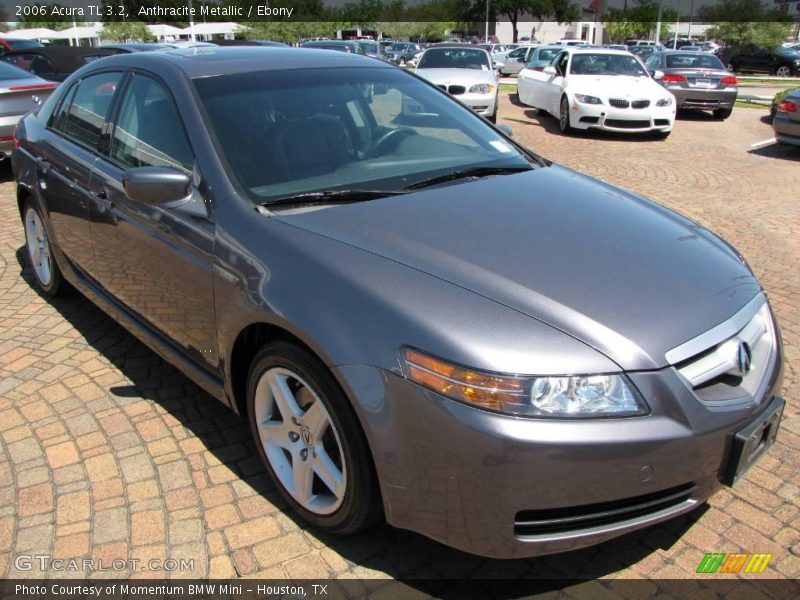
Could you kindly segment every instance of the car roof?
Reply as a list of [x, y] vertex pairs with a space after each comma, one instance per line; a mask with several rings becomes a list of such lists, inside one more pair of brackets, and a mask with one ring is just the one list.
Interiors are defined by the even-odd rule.
[[448, 42], [444, 43], [440, 43], [429, 46], [426, 51], [430, 50], [439, 49], [471, 49], [488, 53], [488, 51], [481, 45], [477, 45], [453, 42]]
[[125, 68], [137, 67], [155, 69], [167, 67], [183, 72], [189, 78], [262, 71], [318, 68], [361, 67], [396, 69], [393, 65], [368, 57], [349, 53], [310, 48], [247, 46], [221, 47], [214, 46], [177, 49], [155, 52], [143, 52], [114, 55], [103, 59], [102, 64], [106, 66], [119, 66]]
[[565, 51], [571, 54], [607, 54], [625, 56], [630, 56], [630, 52], [626, 50], [618, 50], [609, 48], [595, 47], [584, 48], [576, 47], [564, 47]]

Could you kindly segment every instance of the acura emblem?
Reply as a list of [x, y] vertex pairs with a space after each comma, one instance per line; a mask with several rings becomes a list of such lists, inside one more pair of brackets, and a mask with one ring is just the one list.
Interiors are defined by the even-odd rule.
[[745, 376], [750, 372], [752, 365], [752, 356], [750, 346], [745, 342], [741, 342], [738, 346], [736, 360], [738, 371], [741, 377]]

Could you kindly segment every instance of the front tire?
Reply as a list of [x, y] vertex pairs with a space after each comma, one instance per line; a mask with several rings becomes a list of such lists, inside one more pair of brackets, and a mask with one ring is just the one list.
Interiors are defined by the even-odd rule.
[[791, 76], [792, 72], [791, 68], [789, 66], [783, 65], [778, 67], [775, 71], [775, 75], [781, 77], [786, 77]]
[[732, 114], [733, 110], [732, 108], [721, 108], [713, 111], [713, 115], [715, 119], [721, 120], [725, 120]]
[[380, 516], [378, 485], [372, 466], [369, 449], [351, 406], [327, 368], [311, 353], [295, 345], [281, 341], [266, 345], [255, 357], [248, 376], [247, 397], [251, 429], [261, 458], [284, 498], [302, 518], [318, 529], [332, 534], [347, 535], [363, 530]]
[[569, 104], [567, 97], [563, 96], [560, 103], [559, 120], [559, 128], [562, 134], [569, 135], [574, 131], [570, 123]]
[[55, 259], [50, 236], [41, 211], [37, 204], [30, 198], [24, 203], [23, 214], [24, 226], [28, 259], [33, 269], [34, 277], [37, 286], [47, 297], [54, 297], [70, 291], [69, 285], [64, 279]]

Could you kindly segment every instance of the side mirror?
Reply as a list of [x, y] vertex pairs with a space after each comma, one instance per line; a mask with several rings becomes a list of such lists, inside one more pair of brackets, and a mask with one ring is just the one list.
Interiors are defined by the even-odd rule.
[[542, 72], [548, 75], [555, 75], [557, 74], [557, 70], [554, 66], [550, 65], [548, 65], [542, 69]]
[[164, 167], [140, 167], [126, 170], [123, 176], [123, 185], [127, 198], [145, 204], [156, 205], [176, 201], [186, 198], [190, 192], [191, 181], [189, 175], [172, 168]]
[[495, 126], [508, 137], [513, 137], [513, 131], [511, 127], [507, 125], [503, 124], [499, 124]]
[[494, 60], [493, 63], [493, 67], [496, 69], [503, 68], [505, 65], [505, 63], [500, 61]]
[[662, 80], [664, 76], [664, 72], [660, 70], [656, 70], [653, 74], [653, 78], [656, 80]]

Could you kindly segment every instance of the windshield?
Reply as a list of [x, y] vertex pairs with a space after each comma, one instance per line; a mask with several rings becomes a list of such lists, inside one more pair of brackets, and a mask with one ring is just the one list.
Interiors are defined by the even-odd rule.
[[639, 61], [631, 55], [591, 53], [593, 54], [575, 54], [572, 58], [570, 69], [570, 74], [581, 75], [616, 75], [639, 76], [647, 76], [647, 73]]
[[30, 40], [5, 39], [5, 43], [13, 50], [24, 50], [44, 47], [41, 43], [36, 41]]
[[475, 168], [531, 168], [531, 159], [499, 135], [483, 119], [446, 94], [402, 70], [361, 67], [254, 72], [198, 78], [194, 82], [228, 171], [254, 203], [263, 204], [289, 196], [334, 189], [352, 189], [393, 192], [440, 175]]
[[353, 48], [346, 44], [339, 44], [331, 43], [327, 44], [323, 43], [308, 43], [303, 45], [308, 48], [319, 49], [334, 50], [346, 52], [353, 52]]
[[666, 67], [670, 69], [679, 69], [683, 68], [690, 69], [714, 69], [725, 70], [723, 64], [717, 57], [712, 55], [680, 54], [666, 55]]
[[433, 68], [459, 68], [483, 70], [491, 70], [491, 65], [486, 51], [468, 48], [440, 48], [440, 49], [428, 49], [419, 61], [418, 69]]
[[379, 45], [375, 42], [368, 42], [360, 41], [359, 43], [366, 53], [372, 56], [377, 55], [379, 51]]
[[527, 65], [527, 68], [531, 68], [542, 67], [550, 64], [555, 57], [564, 49], [561, 48], [541, 48], [534, 51], [534, 53]]
[[397, 52], [401, 52], [406, 50], [409, 46], [408, 44], [394, 44], [388, 47], [389, 52], [390, 51]]

